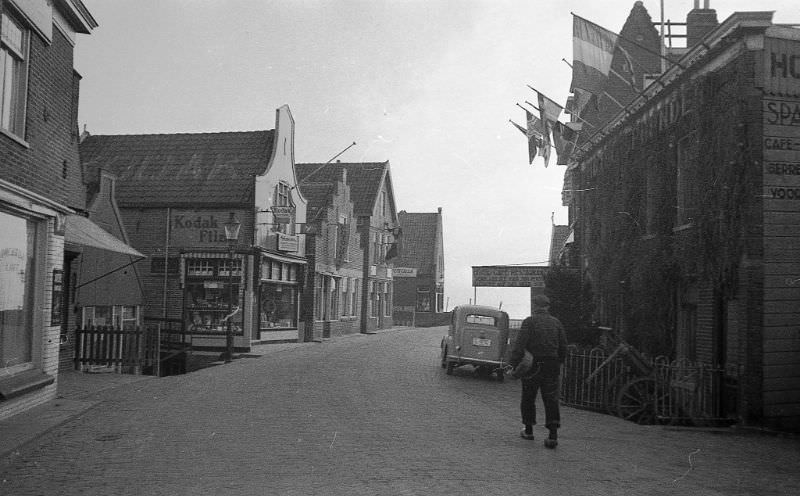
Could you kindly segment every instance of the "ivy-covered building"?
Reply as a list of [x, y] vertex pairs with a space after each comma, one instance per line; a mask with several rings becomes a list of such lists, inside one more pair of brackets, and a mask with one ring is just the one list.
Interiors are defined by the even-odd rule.
[[[613, 109], [606, 98], [582, 116], [598, 128], [585, 133], [568, 167], [565, 184], [574, 238], [574, 260], [593, 292], [596, 324], [617, 328], [624, 339], [646, 353], [702, 364], [721, 370], [715, 394], [718, 414], [747, 423], [789, 430], [800, 430], [800, 29], [773, 24], [771, 12], [740, 12], [718, 24], [714, 10], [696, 8], [687, 15], [687, 48], [666, 51], [671, 59], [654, 78], [649, 71], [661, 64], [659, 36], [640, 1], [636, 3], [621, 33], [627, 39], [641, 42], [627, 51], [638, 58], [632, 79], [641, 90]], [[611, 67], [620, 63], [621, 53], [616, 52]]]

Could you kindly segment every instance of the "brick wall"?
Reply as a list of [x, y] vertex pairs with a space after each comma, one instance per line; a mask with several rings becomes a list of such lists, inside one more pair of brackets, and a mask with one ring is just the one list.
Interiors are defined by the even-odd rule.
[[47, 46], [37, 35], [31, 35], [29, 63], [28, 90], [25, 139], [30, 147], [26, 147], [5, 135], [0, 134], [0, 178], [63, 204], [80, 209], [85, 208], [81, 169], [77, 148], [77, 109], [79, 76], [73, 71], [73, 48], [59, 30], [53, 30], [53, 43]]

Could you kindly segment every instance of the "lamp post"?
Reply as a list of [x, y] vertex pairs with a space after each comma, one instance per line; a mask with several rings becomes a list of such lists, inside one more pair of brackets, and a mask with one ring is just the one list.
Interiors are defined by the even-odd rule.
[[241, 224], [236, 218], [233, 212], [231, 212], [228, 221], [224, 224], [225, 236], [229, 246], [228, 275], [229, 273], [229, 292], [228, 313], [226, 335], [226, 346], [225, 363], [231, 363], [233, 355], [233, 333], [232, 329], [233, 311], [233, 276], [234, 254], [234, 248], [238, 238]]

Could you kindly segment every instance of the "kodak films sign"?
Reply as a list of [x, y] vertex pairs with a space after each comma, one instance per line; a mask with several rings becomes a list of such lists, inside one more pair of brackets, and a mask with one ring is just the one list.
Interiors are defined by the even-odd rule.
[[[215, 211], [209, 210], [173, 210], [170, 219], [170, 245], [177, 247], [222, 247], [227, 246], [224, 225], [229, 219], [230, 210]], [[242, 215], [239, 211], [234, 213], [241, 222]], [[243, 239], [243, 228], [239, 234], [239, 244]]]

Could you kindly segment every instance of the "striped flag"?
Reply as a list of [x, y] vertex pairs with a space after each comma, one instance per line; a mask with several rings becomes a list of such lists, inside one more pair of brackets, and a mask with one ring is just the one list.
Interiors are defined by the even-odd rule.
[[571, 88], [579, 88], [597, 95], [603, 92], [606, 80], [610, 71], [614, 53], [618, 40], [618, 35], [578, 16], [573, 14], [573, 75]]

